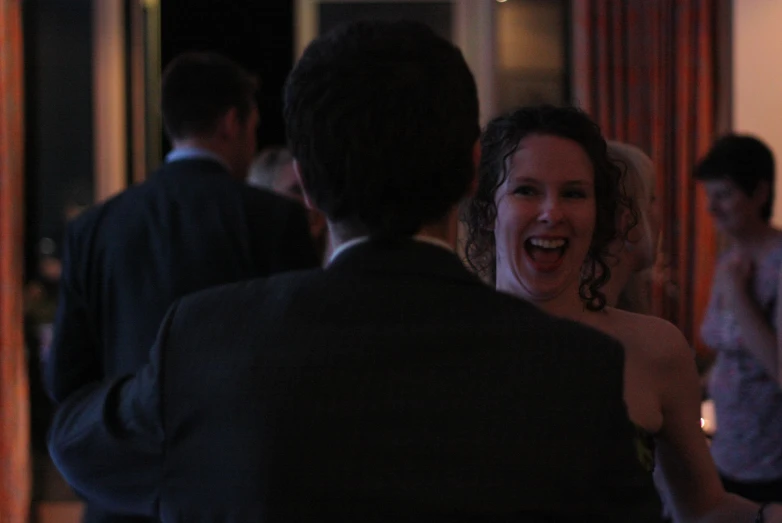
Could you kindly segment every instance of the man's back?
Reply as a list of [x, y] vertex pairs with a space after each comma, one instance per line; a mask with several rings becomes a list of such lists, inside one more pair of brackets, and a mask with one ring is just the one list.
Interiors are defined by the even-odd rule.
[[438, 247], [412, 243], [389, 249], [370, 244], [353, 247], [324, 272], [298, 273], [203, 292], [180, 303], [162, 332], [159, 371], [163, 424], [167, 434], [159, 510], [164, 521], [468, 521], [586, 521], [654, 521], [657, 515], [651, 477], [642, 471], [630, 443], [630, 427], [621, 399], [623, 354], [618, 344], [593, 331], [547, 317], [528, 304], [494, 292], [465, 271], [456, 257]]
[[315, 266], [316, 258], [308, 236], [303, 210], [296, 205], [276, 196], [253, 189], [231, 179], [218, 162], [194, 158], [168, 163], [151, 176], [150, 180], [87, 212], [70, 225], [66, 243], [68, 253], [64, 270], [64, 297], [59, 308], [51, 361], [48, 366], [48, 385], [56, 400], [61, 401], [76, 388], [92, 379], [133, 372], [144, 363], [166, 310], [176, 298], [212, 286], [270, 274], [278, 271]]

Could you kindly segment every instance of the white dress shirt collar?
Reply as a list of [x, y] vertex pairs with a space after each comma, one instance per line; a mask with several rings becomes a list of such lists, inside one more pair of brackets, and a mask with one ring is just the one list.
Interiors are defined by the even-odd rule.
[[[367, 242], [371, 238], [368, 236], [360, 236], [347, 241], [338, 246], [332, 253], [329, 260], [329, 264], [333, 262], [338, 256], [354, 246]], [[437, 246], [454, 253], [454, 248], [442, 239], [422, 234], [419, 234], [412, 237], [412, 240]]]

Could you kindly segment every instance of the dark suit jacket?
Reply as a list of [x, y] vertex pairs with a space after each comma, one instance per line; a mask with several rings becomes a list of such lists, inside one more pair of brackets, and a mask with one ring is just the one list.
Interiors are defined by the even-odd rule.
[[[178, 297], [213, 286], [267, 275], [280, 271], [316, 267], [319, 263], [309, 234], [305, 210], [300, 205], [276, 195], [253, 188], [234, 180], [220, 163], [209, 159], [184, 159], [165, 164], [144, 183], [127, 190], [103, 204], [87, 211], [69, 225], [65, 241], [62, 283], [53, 341], [45, 372], [47, 389], [56, 402], [61, 402], [80, 387], [94, 381], [134, 372], [148, 361], [149, 351], [167, 309]], [[89, 507], [87, 521], [120, 521], [97, 515], [97, 508]]]
[[651, 475], [641, 469], [623, 399], [623, 350], [616, 341], [586, 327], [547, 316], [526, 302], [494, 291], [469, 274], [455, 255], [439, 247], [411, 241], [395, 245], [361, 244], [341, 254], [327, 269], [289, 274], [222, 287], [184, 298], [170, 309], [151, 354], [151, 363], [134, 376], [95, 384], [80, 391], [62, 406], [49, 442], [52, 455], [67, 479], [92, 498], [118, 510], [160, 515], [164, 522], [300, 522], [581, 521], [622, 522], [660, 521]]

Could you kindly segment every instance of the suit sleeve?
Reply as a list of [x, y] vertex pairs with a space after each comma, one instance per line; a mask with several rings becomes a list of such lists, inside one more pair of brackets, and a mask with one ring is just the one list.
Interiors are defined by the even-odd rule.
[[150, 355], [150, 361], [135, 374], [108, 381], [89, 384], [70, 396], [57, 410], [49, 434], [49, 448], [52, 459], [68, 483], [87, 500], [115, 513], [153, 516], [157, 513], [163, 468], [162, 381], [161, 372], [168, 333], [176, 308], [176, 302], [166, 315]]
[[69, 225], [65, 234], [62, 264], [62, 274], [52, 342], [44, 361], [44, 384], [48, 393], [55, 403], [63, 402], [70, 394], [88, 383], [101, 379], [100, 349], [84, 295], [84, 283], [80, 278], [77, 240], [73, 225]]

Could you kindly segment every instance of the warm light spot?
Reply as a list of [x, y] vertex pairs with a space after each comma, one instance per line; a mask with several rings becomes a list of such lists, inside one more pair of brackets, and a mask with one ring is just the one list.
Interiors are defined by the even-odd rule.
[[700, 418], [700, 424], [701, 428], [704, 428], [706, 424], [706, 422], [704, 418]]

